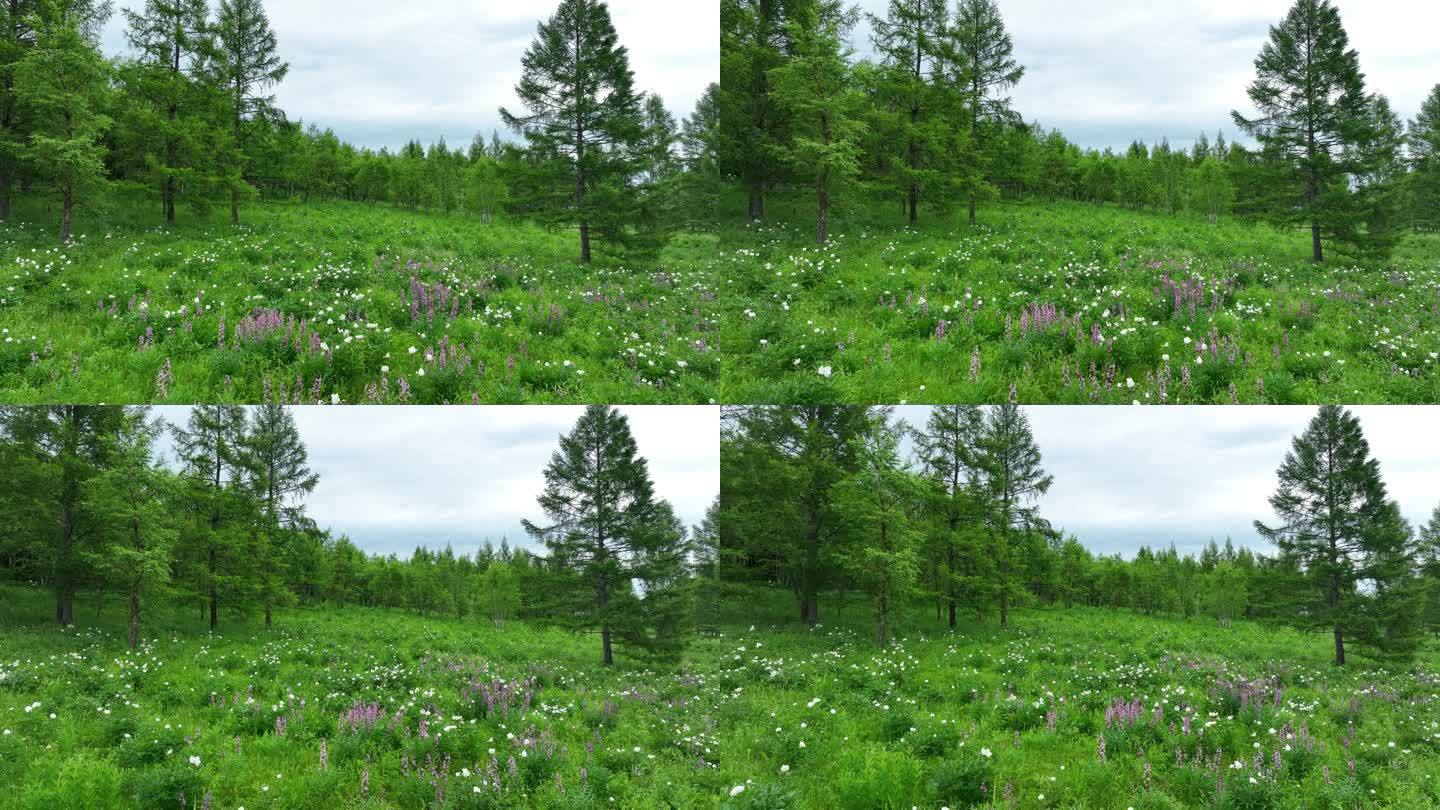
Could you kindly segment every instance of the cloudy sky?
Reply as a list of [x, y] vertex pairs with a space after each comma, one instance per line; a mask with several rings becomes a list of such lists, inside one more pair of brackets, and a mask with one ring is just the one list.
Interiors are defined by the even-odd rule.
[[[535, 499], [544, 487], [543, 470], [557, 446], [560, 434], [570, 431], [584, 408], [562, 406], [426, 407], [304, 407], [294, 409], [296, 421], [321, 484], [308, 500], [308, 512], [320, 525], [349, 535], [360, 547], [372, 553], [408, 555], [418, 545], [440, 547], [450, 542], [458, 552], [472, 552], [487, 536], [497, 544], [506, 535], [512, 545], [529, 545], [520, 520], [544, 521]], [[697, 524], [719, 491], [718, 408], [699, 406], [620, 407], [628, 417], [641, 454], [647, 458], [658, 496], [670, 501], [687, 525]], [[188, 418], [188, 407], [161, 407], [154, 411], [171, 423], [184, 424]]]
[[[467, 146], [476, 132], [504, 131], [497, 112], [500, 106], [519, 107], [513, 89], [520, 77], [522, 55], [533, 39], [540, 16], [550, 16], [558, 1], [440, 0], [400, 3], [389, 0], [268, 0], [265, 5], [278, 39], [281, 56], [291, 64], [290, 74], [277, 91], [279, 104], [291, 118], [334, 129], [339, 137], [360, 146], [395, 148], [414, 138], [430, 144], [443, 136], [451, 146]], [[638, 89], [658, 93], [678, 119], [690, 113], [707, 84], [718, 81], [719, 0], [608, 0], [621, 45], [628, 47]], [[117, 12], [104, 33], [103, 46], [107, 54], [127, 53], [123, 8], [142, 8], [145, 0], [116, 0]]]
[[[1237, 135], [1229, 114], [1232, 108], [1250, 114], [1245, 89], [1253, 77], [1253, 61], [1268, 36], [1268, 27], [1282, 20], [1292, 0], [1089, 0], [1080, 3], [1051, 0], [997, 0], [1027, 75], [1013, 93], [1015, 108], [1029, 120], [1062, 130], [1067, 137], [1085, 147], [1124, 147], [1137, 138], [1153, 144], [1166, 135], [1173, 145], [1189, 145], [1200, 132], [1223, 129], [1228, 140]], [[1409, 0], [1335, 0], [1353, 47], [1358, 50], [1370, 90], [1385, 93], [1403, 119], [1413, 118], [1426, 94], [1440, 81], [1440, 51], [1436, 51], [1434, 32], [1440, 29], [1440, 3]], [[870, 51], [870, 28], [863, 24], [854, 34], [858, 52]], [[859, 0], [863, 10], [883, 15], [890, 0]]]
[[[1238, 545], [1268, 548], [1253, 530], [1253, 520], [1275, 521], [1267, 499], [1275, 491], [1276, 473], [1294, 436], [1302, 432], [1316, 411], [1309, 407], [1212, 407], [1166, 408], [1053, 406], [1026, 408], [1047, 469], [1055, 476], [1055, 484], [1042, 502], [1042, 514], [1057, 527], [1073, 533], [1094, 552], [1130, 555], [1141, 545], [1166, 547], [1173, 541], [1181, 552], [1198, 551], [1212, 536], [1220, 543], [1230, 535]], [[1440, 408], [1406, 407], [1354, 407], [1391, 493], [1413, 525], [1426, 523], [1440, 498]], [[919, 427], [928, 417], [927, 407], [898, 408], [899, 416]]]

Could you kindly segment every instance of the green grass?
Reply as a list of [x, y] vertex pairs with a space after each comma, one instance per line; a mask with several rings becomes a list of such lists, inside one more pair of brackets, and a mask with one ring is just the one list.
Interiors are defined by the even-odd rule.
[[[960, 215], [925, 214], [918, 229], [898, 228], [899, 216], [859, 202], [841, 212], [829, 246], [815, 247], [809, 197], [781, 197], [771, 202], [769, 223], [729, 227], [722, 235], [725, 252], [718, 265], [725, 353], [722, 400], [729, 402], [974, 403], [1006, 401], [1013, 394], [1020, 403], [1313, 403], [1320, 402], [1431, 403], [1440, 401], [1440, 235], [1411, 235], [1385, 267], [1361, 267], [1336, 256], [1319, 268], [1309, 261], [1308, 235], [1235, 220], [1216, 222], [1071, 203], [996, 204], [982, 207], [978, 227], [964, 225]], [[1052, 306], [1055, 320], [1027, 330], [1031, 310]], [[1166, 279], [1191, 289], [1178, 311]]]
[[[963, 618], [959, 633], [950, 634], [925, 606], [904, 611], [898, 642], [880, 652], [871, 643], [866, 604], [856, 596], [844, 610], [822, 599], [820, 627], [796, 626], [789, 593], [755, 590], [729, 600], [737, 631], [727, 639], [733, 652], [723, 684], [735, 694], [723, 714], [724, 772], [745, 786], [734, 807], [1002, 807], [1133, 808], [1192, 807], [1255, 808], [1440, 807], [1440, 723], [1435, 712], [1438, 653], [1432, 645], [1412, 668], [1392, 672], [1357, 660], [1342, 671], [1328, 664], [1328, 638], [1240, 622], [1227, 630], [1206, 619], [1158, 618], [1105, 609], [1025, 610], [1012, 614], [1012, 629]], [[1139, 701], [1139, 719], [1106, 723], [1106, 709], [1119, 701]], [[1264, 696], [1258, 705], [1240, 697], [1246, 688]], [[1106, 761], [1099, 760], [1100, 738], [1106, 739]]]
[[[471, 217], [419, 214], [349, 203], [265, 203], [246, 206], [239, 231], [229, 226], [226, 211], [196, 220], [186, 215], [171, 232], [156, 227], [152, 202], [118, 196], [99, 211], [86, 211], [72, 247], [59, 248], [52, 224], [57, 217], [39, 198], [22, 199], [15, 225], [0, 225], [0, 400], [11, 402], [258, 402], [266, 400], [377, 403], [565, 402], [706, 403], [718, 394], [719, 366], [710, 264], [716, 237], [682, 233], [653, 261], [601, 255], [592, 267], [577, 263], [577, 238], [517, 221], [486, 225]], [[236, 338], [240, 320], [268, 309], [290, 324]], [[415, 283], [438, 305], [416, 307]]]
[[[780, 808], [1040, 807], [1413, 808], [1440, 806], [1440, 717], [1435, 713], [1440, 657], [1432, 644], [1412, 667], [1388, 670], [1357, 659], [1344, 670], [1328, 665], [1328, 638], [1241, 622], [1226, 630], [1209, 620], [1150, 617], [1103, 609], [1017, 609], [1010, 631], [966, 617], [952, 634], [922, 605], [900, 611], [894, 645], [880, 652], [870, 642], [867, 605], [858, 596], [822, 598], [822, 624], [812, 630], [793, 621], [793, 598], [783, 591], [732, 587], [707, 612], [713, 628], [697, 639], [676, 671], [649, 671], [624, 658], [613, 672], [597, 665], [597, 641], [513, 622], [498, 631], [487, 623], [362, 608], [281, 610], [273, 630], [222, 613], [221, 633], [209, 635], [194, 611], [151, 610], [140, 650], [125, 651], [120, 601], [78, 605], [79, 626], [63, 632], [52, 625], [46, 592], [0, 586], [0, 759], [0, 808], [153, 807], [199, 806], [208, 792], [215, 808], [625, 807]], [[487, 708], [468, 685], [501, 681], [533, 693], [528, 709], [517, 697], [509, 715]], [[386, 718], [364, 732], [338, 725], [354, 706], [383, 707]], [[1138, 720], [1106, 723], [1107, 707], [1139, 700]], [[501, 787], [484, 786], [493, 761]]]
[[[62, 632], [49, 621], [47, 593], [0, 586], [0, 786], [0, 808], [113, 807], [199, 807], [208, 792], [215, 808], [404, 808], [443, 807], [681, 807], [715, 805], [721, 792], [715, 709], [724, 696], [710, 678], [720, 657], [719, 641], [700, 639], [682, 671], [655, 673], [622, 658], [615, 672], [599, 666], [599, 639], [535, 629], [516, 621], [497, 631], [488, 621], [430, 618], [379, 609], [283, 609], [268, 633], [257, 620], [222, 615], [221, 633], [209, 635], [194, 611], [150, 616], [139, 650], [124, 649], [124, 606], [113, 600], [96, 616], [93, 602], [77, 606], [79, 626]], [[342, 716], [361, 704], [378, 704], [385, 714], [370, 730], [338, 729]], [[515, 690], [508, 715], [499, 700], [490, 709], [471, 683], [498, 689], [501, 680]], [[322, 740], [329, 760], [320, 764]]]

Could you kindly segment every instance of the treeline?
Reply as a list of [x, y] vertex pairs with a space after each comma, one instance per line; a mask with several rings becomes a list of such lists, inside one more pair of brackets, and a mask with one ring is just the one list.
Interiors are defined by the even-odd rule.
[[[98, 610], [106, 595], [121, 595], [129, 611], [129, 645], [138, 644], [143, 613], [157, 606], [196, 611], [212, 632], [221, 628], [222, 615], [245, 616], [261, 611], [270, 628], [276, 606], [350, 604], [411, 610], [423, 616], [477, 617], [500, 626], [515, 617], [600, 633], [606, 664], [611, 663], [611, 637], [631, 654], [664, 661], [677, 655], [693, 632], [692, 607], [715, 575], [715, 513], [691, 530], [683, 525], [667, 502], [654, 498], [643, 458], [639, 458], [624, 417], [612, 409], [590, 408], [574, 433], [606, 447], [599, 464], [550, 466], [540, 504], [556, 525], [531, 529], [550, 547], [547, 555], [485, 542], [473, 555], [417, 547], [408, 558], [366, 554], [347, 537], [319, 527], [306, 513], [306, 498], [319, 483], [290, 410], [284, 406], [195, 405], [185, 426], [168, 425], [144, 407], [78, 406], [10, 407], [0, 411], [0, 462], [8, 472], [0, 484], [0, 510], [7, 525], [0, 537], [0, 576], [53, 591], [57, 623], [73, 624], [77, 596], [93, 594]], [[175, 458], [163, 458], [156, 448], [169, 433]], [[566, 500], [578, 487], [595, 494], [589, 501]], [[574, 450], [573, 437], [560, 446]]]
[[1025, 122], [1007, 94], [1025, 76], [995, 0], [891, 0], [886, 15], [869, 15], [874, 57], [856, 60], [852, 32], [860, 13], [839, 0], [722, 0], [722, 61], [719, 157], [724, 173], [745, 186], [751, 219], [766, 217], [766, 194], [777, 188], [809, 188], [817, 200], [817, 242], [826, 242], [831, 203], [845, 193], [894, 199], [898, 220], [917, 224], [922, 207], [939, 214], [963, 205], [973, 225], [978, 203], [1003, 198], [1069, 199], [1217, 218], [1229, 214], [1260, 218], [1312, 232], [1315, 261], [1322, 261], [1325, 241], [1355, 256], [1387, 256], [1405, 228], [1440, 229], [1440, 84], [1407, 129], [1383, 95], [1367, 91], [1356, 55], [1329, 0], [1297, 0], [1256, 60], [1256, 79], [1248, 90], [1257, 118], [1234, 113], [1232, 122], [1255, 141], [1250, 147], [1202, 135], [1189, 150], [1135, 142], [1123, 153], [1079, 148], [1056, 131]]
[[606, 4], [597, 0], [562, 0], [527, 52], [517, 92], [525, 109], [500, 113], [519, 141], [477, 138], [466, 148], [412, 141], [398, 151], [356, 148], [328, 130], [288, 120], [273, 93], [289, 72], [261, 0], [148, 0], [142, 8], [124, 10], [129, 54], [109, 59], [99, 49], [99, 33], [113, 13], [109, 0], [12, 0], [0, 5], [0, 219], [8, 219], [15, 190], [37, 187], [52, 191], [61, 205], [61, 241], [70, 241], [76, 207], [113, 185], [142, 190], [156, 201], [157, 220], [174, 224], [180, 205], [200, 215], [228, 201], [232, 222], [239, 224], [241, 202], [250, 198], [341, 199], [420, 210], [465, 211], [487, 222], [502, 210], [580, 232], [581, 259], [590, 260], [590, 234], [623, 245], [652, 249], [671, 229], [710, 222], [717, 172], [713, 146], [718, 114], [714, 87], [680, 125], [657, 95], [635, 91], [626, 49], [618, 43]]
[[889, 407], [767, 406], [726, 408], [723, 421], [719, 575], [722, 580], [784, 586], [795, 594], [800, 620], [819, 623], [821, 595], [864, 594], [873, 604], [876, 643], [886, 645], [897, 612], [933, 610], [936, 623], [955, 628], [965, 614], [979, 620], [996, 615], [1004, 628], [1015, 605], [1123, 607], [1153, 615], [1208, 616], [1225, 625], [1238, 618], [1294, 623], [1333, 635], [1337, 663], [1344, 663], [1347, 640], [1374, 657], [1402, 657], [1412, 654], [1424, 631], [1440, 630], [1440, 507], [1422, 530], [1413, 532], [1386, 491], [1355, 416], [1335, 406], [1323, 407], [1282, 464], [1271, 505], [1285, 523], [1256, 529], [1279, 549], [1269, 555], [1212, 541], [1198, 556], [1143, 547], [1130, 559], [1094, 553], [1043, 518], [1040, 503], [1052, 484], [1024, 410], [1016, 405], [935, 407], [924, 427], [897, 421]]

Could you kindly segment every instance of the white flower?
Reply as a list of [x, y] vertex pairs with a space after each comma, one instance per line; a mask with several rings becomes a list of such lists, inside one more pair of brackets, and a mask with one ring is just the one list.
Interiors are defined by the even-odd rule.
[[381, 368], [381, 372], [383, 373], [387, 373], [390, 371], [390, 367], [387, 365], [382, 365]]
[[425, 376], [425, 369], [422, 367], [418, 370], [417, 374], [420, 378], [421, 377]]
[[201, 758], [197, 755], [193, 755], [189, 757], [189, 762], [192, 766], [199, 767], [201, 766]]
[[743, 784], [734, 786], [730, 791], [729, 795], [733, 798], [741, 794], [745, 790], [745, 786]]
[[413, 346], [409, 346], [408, 353], [412, 355], [416, 354], [418, 352], [418, 348]]
[[340, 396], [337, 394], [331, 394], [331, 404], [336, 405], [340, 404]]
[[833, 370], [831, 366], [821, 366], [818, 370], [819, 375], [823, 377], [827, 378], [831, 377]]
[[992, 751], [987, 747], [981, 747], [980, 754], [984, 757], [988, 758], [992, 757]]
[[783, 764], [780, 768], [780, 773], [785, 774], [789, 772], [790, 768], [789, 764]]

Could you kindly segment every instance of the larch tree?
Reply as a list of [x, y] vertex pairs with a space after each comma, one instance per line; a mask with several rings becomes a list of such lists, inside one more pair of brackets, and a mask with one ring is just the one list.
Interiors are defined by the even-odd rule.
[[21, 155], [35, 175], [52, 184], [61, 201], [61, 243], [70, 242], [75, 204], [84, 191], [103, 185], [107, 176], [103, 138], [113, 121], [104, 113], [110, 67], [98, 48], [98, 31], [110, 14], [109, 5], [79, 0], [37, 0], [34, 12], [28, 17], [34, 43], [14, 67], [14, 92], [17, 103], [25, 109], [30, 128]]
[[259, 517], [255, 538], [257, 568], [266, 629], [272, 626], [272, 608], [289, 594], [283, 578], [290, 536], [309, 527], [305, 512], [304, 498], [318, 485], [319, 476], [308, 467], [308, 454], [289, 408], [273, 403], [256, 407], [243, 452], [247, 488], [259, 505]]
[[721, 77], [718, 102], [719, 122], [717, 151], [725, 174], [739, 178], [746, 191], [749, 219], [759, 221], [765, 217], [766, 194], [785, 172], [776, 151], [788, 141], [789, 123], [786, 113], [776, 102], [771, 84], [771, 71], [783, 63], [787, 48], [787, 16], [792, 5], [809, 0], [721, 0]]
[[207, 0], [147, 0], [142, 10], [125, 9], [128, 24], [127, 39], [137, 53], [137, 86], [146, 104], [137, 106], [141, 129], [148, 136], [144, 148], [147, 166], [159, 186], [165, 223], [175, 223], [176, 198], [183, 188], [190, 190], [202, 185], [210, 155], [204, 154], [210, 127], [208, 85], [201, 80], [215, 48], [209, 23]]
[[254, 121], [271, 121], [284, 117], [275, 105], [275, 95], [270, 91], [288, 75], [289, 64], [279, 57], [277, 41], [261, 0], [220, 0], [214, 28], [216, 47], [215, 57], [207, 69], [207, 80], [225, 95], [228, 112], [230, 141], [225, 151], [224, 180], [230, 191], [232, 224], [239, 225], [240, 197], [252, 191], [245, 179], [249, 127]]
[[953, 629], [957, 627], [957, 614], [964, 590], [973, 587], [976, 564], [985, 559], [985, 555], [975, 553], [968, 530], [977, 519], [975, 489], [979, 479], [978, 460], [978, 442], [984, 428], [984, 412], [977, 406], [951, 405], [932, 408], [926, 426], [914, 432], [915, 450], [921, 473], [929, 484], [928, 498], [929, 511], [936, 516], [942, 574], [939, 578], [940, 598], [946, 607], [948, 626]]
[[964, 96], [967, 140], [963, 147], [963, 162], [967, 167], [967, 176], [961, 180], [969, 191], [969, 223], [975, 224], [978, 197], [994, 190], [985, 178], [987, 159], [986, 150], [998, 128], [1020, 123], [1007, 92], [1023, 78], [1025, 69], [1014, 57], [1013, 41], [994, 0], [958, 0], [950, 35], [950, 55], [954, 80]]
[[[228, 596], [242, 589], [246, 557], [240, 549], [237, 540], [245, 512], [240, 490], [244, 473], [244, 451], [248, 435], [247, 415], [243, 406], [203, 404], [192, 407], [186, 428], [172, 427], [175, 448], [185, 482], [185, 498], [197, 519], [192, 550], [198, 555], [195, 588], [207, 609], [210, 631], [218, 628], [218, 613], [222, 592]], [[189, 553], [190, 540], [182, 540], [182, 555]]]
[[646, 550], [648, 525], [656, 505], [646, 460], [640, 456], [626, 417], [613, 407], [594, 405], [587, 408], [570, 433], [563, 435], [544, 472], [546, 487], [537, 500], [549, 523], [547, 526], [525, 521], [526, 531], [550, 550], [550, 563], [572, 578], [574, 591], [548, 595], [562, 605], [556, 613], [574, 629], [600, 634], [602, 663], [613, 666], [613, 646], [621, 623], [634, 619], [636, 609], [633, 588], [639, 555]]
[[1353, 219], [1350, 185], [1353, 147], [1364, 135], [1371, 112], [1357, 52], [1351, 48], [1338, 11], [1329, 0], [1297, 0], [1281, 23], [1270, 28], [1269, 39], [1254, 62], [1257, 74], [1247, 93], [1260, 115], [1252, 119], [1232, 111], [1234, 123], [1257, 140], [1263, 152], [1281, 162], [1287, 171], [1284, 182], [1266, 192], [1285, 204], [1273, 207], [1280, 219], [1310, 228], [1313, 261], [1324, 262], [1324, 241], [1349, 234]]
[[1377, 528], [1387, 512], [1386, 492], [1377, 460], [1372, 457], [1358, 418], [1338, 405], [1324, 405], [1293, 444], [1277, 473], [1278, 485], [1269, 502], [1280, 522], [1272, 527], [1256, 520], [1256, 530], [1301, 565], [1313, 590], [1304, 615], [1309, 623], [1332, 631], [1335, 665], [1345, 665], [1345, 635], [1357, 626], [1357, 587], [1364, 577], [1364, 562], [1377, 540]]
[[479, 588], [481, 613], [489, 619], [496, 628], [500, 628], [519, 611], [521, 600], [519, 586], [513, 567], [508, 563], [496, 561], [489, 564], [480, 575]]
[[166, 592], [171, 582], [172, 551], [178, 535], [173, 507], [175, 476], [154, 459], [154, 443], [163, 430], [163, 422], [149, 420], [148, 409], [138, 408], [126, 413], [116, 431], [108, 436], [108, 462], [104, 470], [86, 483], [84, 497], [98, 524], [95, 548], [84, 556], [101, 581], [124, 592], [128, 607], [128, 647], [133, 650], [138, 644], [143, 599]]
[[14, 407], [4, 413], [4, 431], [20, 449], [15, 458], [25, 464], [37, 485], [22, 502], [37, 543], [35, 552], [56, 600], [55, 618], [62, 627], [74, 623], [74, 597], [88, 576], [83, 554], [95, 547], [102, 526], [84, 496], [91, 481], [106, 469], [114, 436], [127, 416], [124, 408], [117, 406], [64, 405], [43, 407]]
[[515, 90], [526, 111], [516, 114], [502, 107], [501, 116], [507, 125], [526, 139], [530, 155], [542, 170], [536, 182], [534, 209], [543, 220], [578, 227], [581, 263], [590, 263], [592, 231], [605, 238], [621, 242], [636, 218], [639, 191], [631, 181], [637, 170], [636, 148], [646, 129], [641, 95], [636, 92], [627, 49], [619, 44], [607, 4], [598, 0], [563, 0], [548, 21], [539, 23], [536, 37], [522, 59], [522, 77]]
[[1429, 521], [1419, 529], [1417, 540], [1417, 568], [1424, 581], [1428, 596], [1426, 601], [1425, 616], [1425, 625], [1433, 631], [1440, 628], [1440, 506], [1437, 506], [1431, 514]]
[[837, 0], [808, 0], [792, 10], [788, 24], [790, 50], [787, 60], [771, 71], [769, 79], [775, 104], [794, 121], [794, 133], [787, 142], [774, 148], [782, 163], [794, 176], [812, 184], [816, 197], [816, 243], [824, 246], [828, 239], [828, 223], [834, 192], [860, 175], [861, 139], [867, 128], [863, 113], [864, 98], [854, 84], [850, 60], [851, 50], [845, 39], [858, 18], [854, 11], [844, 9]]
[[1416, 569], [1418, 550], [1412, 527], [1402, 514], [1398, 502], [1388, 500], [1378, 519], [1367, 534], [1360, 569], [1365, 587], [1357, 594], [1358, 610], [1352, 640], [1361, 653], [1375, 660], [1405, 663], [1412, 660], [1425, 635], [1424, 608], [1427, 587]]
[[1410, 122], [1408, 130], [1408, 145], [1413, 167], [1412, 190], [1413, 209], [1412, 220], [1416, 226], [1431, 231], [1440, 231], [1440, 84], [1437, 84], [1423, 102], [1415, 118]]
[[854, 440], [857, 469], [836, 486], [837, 509], [844, 522], [849, 541], [839, 553], [842, 567], [849, 579], [873, 599], [874, 639], [878, 648], [889, 644], [892, 613], [908, 602], [920, 571], [920, 532], [915, 526], [914, 516], [922, 491], [919, 480], [903, 465], [899, 449], [904, 427], [892, 422], [889, 408], [876, 408], [870, 413], [868, 430]]
[[1019, 566], [1018, 557], [1024, 535], [1046, 525], [1039, 513], [1038, 501], [1052, 485], [1055, 478], [1043, 469], [1041, 452], [1035, 441], [1027, 415], [1017, 404], [1002, 404], [989, 410], [978, 445], [977, 465], [982, 475], [981, 489], [987, 525], [991, 533], [991, 553], [1002, 628], [1007, 626], [1011, 594], [1017, 591], [1016, 573]]
[[0, 220], [10, 220], [12, 187], [23, 166], [23, 153], [25, 146], [25, 112], [15, 92], [15, 72], [19, 63], [34, 44], [33, 16], [38, 0], [4, 0], [0, 5]]
[[951, 126], [945, 115], [951, 110], [954, 93], [946, 79], [948, 0], [890, 0], [886, 16], [868, 15], [874, 44], [881, 63], [881, 90], [895, 118], [893, 148], [900, 150], [901, 169], [899, 173], [904, 192], [909, 223], [914, 226], [918, 220], [918, 207], [922, 188], [940, 184], [945, 176], [947, 133]]

